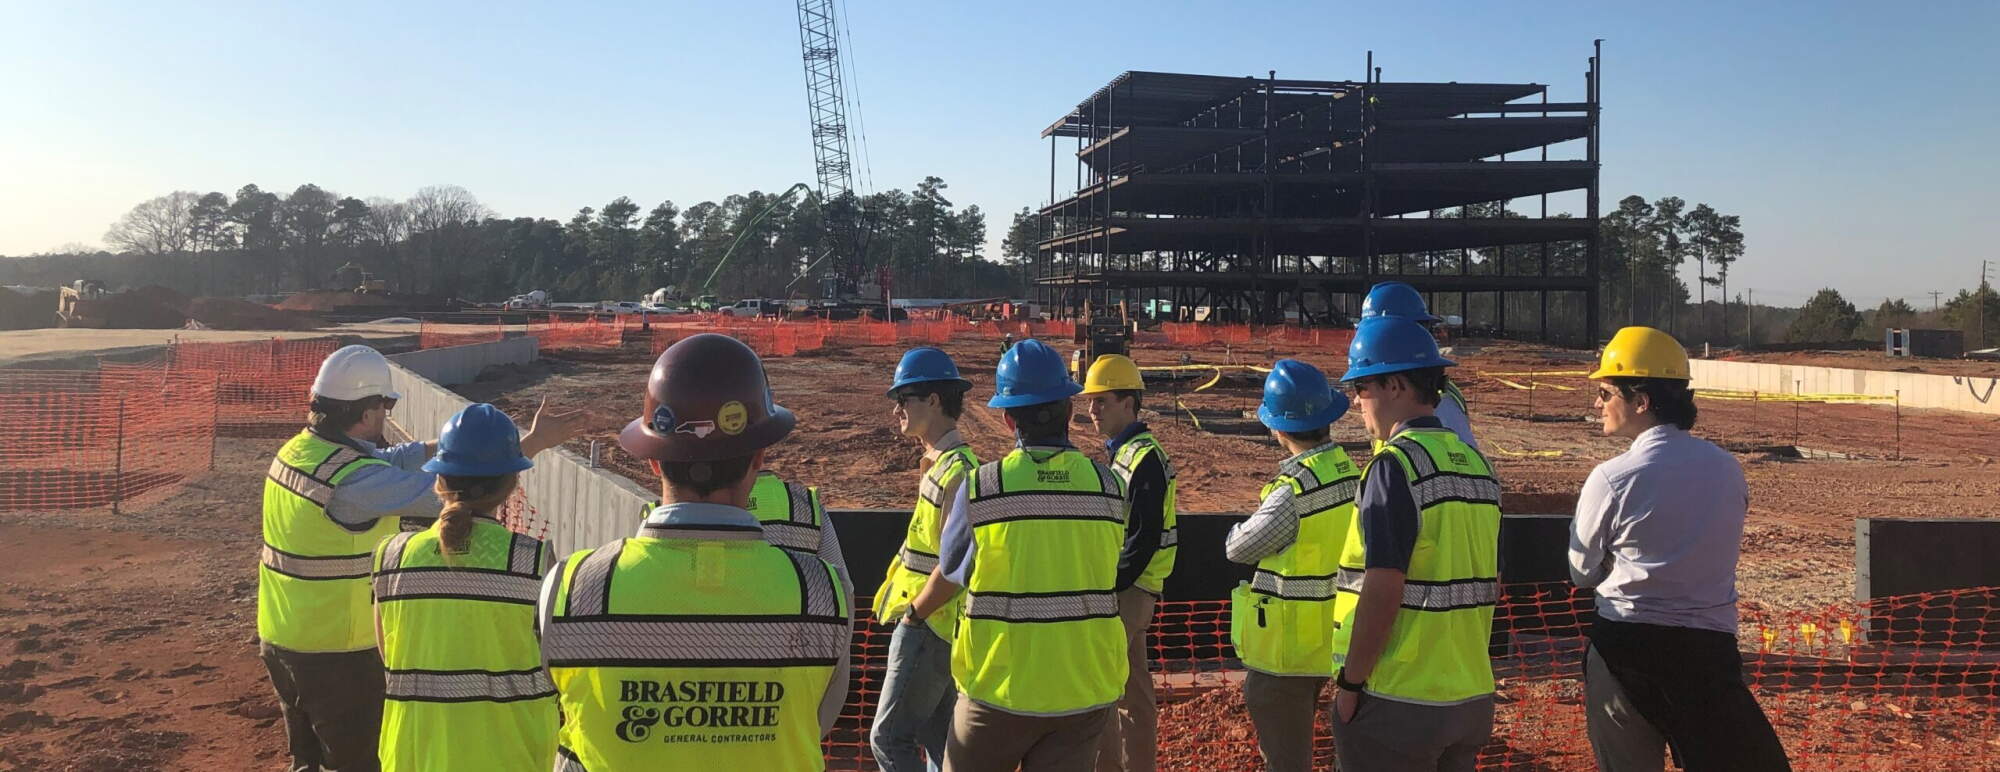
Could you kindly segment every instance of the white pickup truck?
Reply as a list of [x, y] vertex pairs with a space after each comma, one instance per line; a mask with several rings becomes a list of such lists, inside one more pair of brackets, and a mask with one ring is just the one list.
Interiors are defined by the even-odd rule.
[[718, 309], [717, 313], [726, 316], [756, 318], [754, 317], [778, 316], [786, 310], [786, 304], [780, 301], [753, 298], [740, 300], [733, 304]]

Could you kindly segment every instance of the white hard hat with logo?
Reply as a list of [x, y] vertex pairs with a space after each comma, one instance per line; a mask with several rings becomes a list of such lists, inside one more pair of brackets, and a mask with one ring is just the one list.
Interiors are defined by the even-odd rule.
[[391, 388], [389, 364], [384, 356], [373, 348], [362, 345], [348, 345], [329, 355], [323, 363], [311, 387], [311, 393], [316, 396], [345, 401], [354, 401], [376, 396], [398, 399], [402, 396]]

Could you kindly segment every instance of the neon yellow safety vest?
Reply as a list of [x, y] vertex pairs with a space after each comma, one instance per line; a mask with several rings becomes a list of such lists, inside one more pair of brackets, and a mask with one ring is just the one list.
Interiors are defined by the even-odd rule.
[[1291, 487], [1300, 524], [1293, 545], [1258, 562], [1252, 581], [1240, 584], [1232, 593], [1231, 633], [1237, 656], [1247, 668], [1280, 676], [1331, 676], [1333, 667], [1334, 577], [1353, 514], [1360, 473], [1341, 446], [1328, 442], [1281, 463], [1278, 476], [1263, 488], [1262, 497], [1283, 486]]
[[558, 716], [554, 686], [543, 666], [535, 629], [537, 596], [549, 553], [543, 542], [512, 532], [492, 518], [475, 518], [464, 553], [447, 556], [441, 551], [441, 524], [423, 531], [401, 533], [382, 542], [375, 550], [373, 588], [380, 625], [387, 684], [379, 746], [382, 770], [544, 772], [553, 766]]
[[400, 518], [387, 516], [359, 529], [334, 520], [325, 512], [334, 488], [355, 470], [387, 462], [303, 430], [282, 447], [270, 466], [264, 487], [257, 626], [261, 641], [293, 652], [324, 653], [364, 651], [375, 648], [369, 581], [373, 547], [399, 530]]
[[[1421, 704], [1454, 704], [1484, 697], [1495, 692], [1488, 647], [1498, 595], [1497, 552], [1501, 515], [1499, 504], [1500, 486], [1485, 458], [1446, 428], [1409, 428], [1392, 438], [1382, 451], [1401, 466], [1420, 510], [1421, 522], [1401, 602], [1385, 648], [1367, 682], [1370, 694]], [[1366, 568], [1365, 543], [1357, 514], [1341, 556], [1338, 577], [1336, 658], [1344, 660]]]
[[[892, 624], [900, 620], [937, 566], [943, 516], [949, 503], [944, 500], [945, 492], [972, 473], [980, 464], [970, 445], [962, 444], [942, 451], [923, 478], [903, 545], [891, 561], [885, 580], [875, 595], [873, 609], [878, 621]], [[947, 641], [952, 640], [963, 603], [962, 594], [925, 618], [932, 630]]]
[[757, 476], [747, 507], [764, 526], [765, 540], [776, 546], [816, 553], [821, 544], [821, 531], [825, 518], [815, 488], [785, 481], [772, 472], [764, 471]]
[[1019, 715], [1072, 715], [1112, 704], [1120, 698], [1127, 673], [1126, 641], [1114, 590], [1127, 513], [1121, 486], [1113, 471], [1072, 448], [1026, 447], [979, 467], [971, 482], [966, 513], [976, 551], [965, 587], [967, 602], [952, 649], [953, 677], [959, 689], [975, 701]]
[[1157, 455], [1166, 475], [1166, 490], [1163, 505], [1163, 522], [1157, 549], [1135, 584], [1157, 596], [1162, 593], [1165, 580], [1173, 571], [1177, 554], [1177, 474], [1165, 451], [1150, 432], [1142, 432], [1121, 445], [1110, 466], [1129, 493], [1134, 471], [1148, 455]]
[[823, 770], [818, 710], [835, 668], [851, 639], [847, 594], [831, 564], [807, 552], [775, 548], [754, 532], [684, 526], [646, 526], [638, 536], [576, 553], [565, 560], [543, 646], [566, 720], [558, 736], [556, 770]]

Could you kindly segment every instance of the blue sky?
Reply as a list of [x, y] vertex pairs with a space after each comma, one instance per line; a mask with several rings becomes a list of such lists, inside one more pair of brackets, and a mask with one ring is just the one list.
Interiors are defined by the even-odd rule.
[[[1231, 2], [955, 3], [853, 0], [845, 2], [874, 188], [910, 187], [928, 173], [945, 178], [951, 201], [985, 208], [996, 241], [1011, 211], [1046, 200], [1048, 147], [1038, 131], [1119, 72], [1130, 69], [1331, 79], [1360, 78], [1364, 51], [1372, 48], [1387, 79], [1551, 83], [1553, 100], [1580, 99], [1591, 38], [1605, 38], [1604, 186], [1606, 207], [1625, 194], [1674, 195], [1743, 216], [1749, 247], [1731, 284], [1788, 305], [1829, 284], [1862, 305], [1970, 286], [1981, 258], [2000, 259], [1992, 182], [2000, 176], [2000, 60], [1990, 54], [2000, 3], [1381, 3]], [[503, 3], [58, 3], [0, 0], [0, 254], [28, 254], [74, 241], [94, 243], [131, 204], [176, 189], [233, 191], [247, 181], [282, 192], [308, 181], [345, 195], [403, 197], [428, 184], [461, 184], [501, 214], [565, 218], [618, 196], [686, 205], [748, 189], [777, 190], [812, 176], [794, 4], [769, 0], [528, 5]], [[1580, 196], [1553, 205], [1581, 211]]]

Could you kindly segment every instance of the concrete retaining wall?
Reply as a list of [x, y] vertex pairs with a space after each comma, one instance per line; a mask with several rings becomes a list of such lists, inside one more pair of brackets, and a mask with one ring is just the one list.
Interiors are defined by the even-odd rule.
[[530, 337], [517, 337], [495, 342], [418, 350], [387, 356], [389, 360], [438, 384], [453, 385], [472, 382], [486, 367], [507, 364], [524, 364], [538, 359], [537, 339]]
[[1956, 376], [1697, 359], [1691, 362], [1691, 373], [1695, 386], [1703, 388], [1780, 393], [1834, 394], [1861, 394], [1884, 397], [1899, 396], [1904, 407], [1937, 408], [2000, 416], [2000, 378]]
[[[558, 555], [633, 534], [641, 517], [642, 507], [655, 496], [629, 480], [607, 470], [590, 468], [586, 460], [565, 449], [552, 449], [534, 457], [536, 466], [521, 478], [530, 503], [548, 526], [547, 537]], [[392, 416], [394, 426], [405, 438], [434, 440], [444, 421], [470, 403], [440, 384], [468, 382], [487, 366], [525, 363], [536, 358], [534, 338], [514, 338], [503, 341], [418, 351], [392, 356], [392, 386], [403, 395]]]

